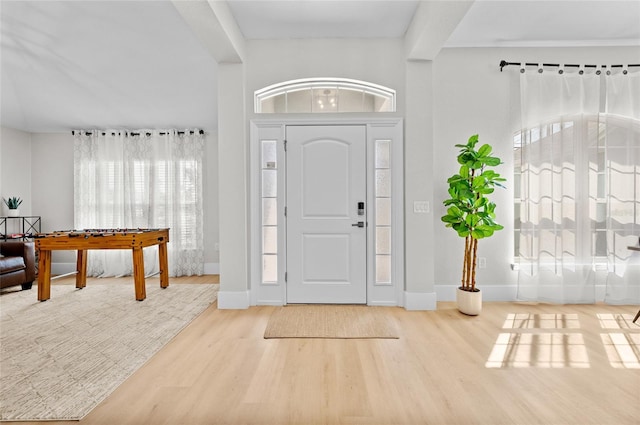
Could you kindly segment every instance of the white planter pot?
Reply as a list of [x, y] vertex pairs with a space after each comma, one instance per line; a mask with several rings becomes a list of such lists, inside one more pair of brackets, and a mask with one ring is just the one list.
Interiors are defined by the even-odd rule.
[[19, 215], [19, 209], [9, 209], [8, 212], [8, 216], [11, 217], [18, 217]]
[[456, 292], [456, 298], [458, 310], [464, 314], [474, 316], [480, 314], [482, 307], [482, 295], [479, 289], [475, 292], [465, 291], [459, 288], [458, 288]]

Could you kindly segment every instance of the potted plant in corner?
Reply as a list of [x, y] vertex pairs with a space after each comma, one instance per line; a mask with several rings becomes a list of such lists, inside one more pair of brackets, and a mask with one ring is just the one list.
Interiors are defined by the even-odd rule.
[[488, 195], [494, 192], [495, 187], [504, 187], [500, 184], [506, 180], [490, 168], [501, 164], [499, 157], [491, 156], [492, 147], [486, 143], [478, 149], [475, 148], [479, 140], [478, 135], [472, 135], [466, 145], [454, 145], [462, 149], [456, 159], [460, 165], [459, 172], [448, 179], [449, 187], [448, 191], [450, 198], [442, 202], [447, 207], [447, 214], [440, 218], [447, 226], [454, 229], [460, 237], [464, 238], [465, 244], [462, 273], [462, 283], [455, 294], [459, 311], [468, 315], [478, 315], [482, 307], [482, 301], [481, 292], [476, 286], [477, 252], [478, 240], [492, 236], [497, 231], [504, 227], [495, 222], [495, 204], [489, 200]]
[[22, 201], [20, 198], [16, 197], [11, 197], [7, 199], [3, 198], [2, 198], [4, 202], [7, 206], [9, 210], [8, 212], [8, 216], [11, 217], [15, 217], [19, 216], [19, 210], [18, 208]]

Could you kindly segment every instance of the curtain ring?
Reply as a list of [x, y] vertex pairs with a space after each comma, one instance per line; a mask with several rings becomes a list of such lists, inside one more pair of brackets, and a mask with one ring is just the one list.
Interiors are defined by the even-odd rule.
[[543, 73], [543, 69], [544, 68], [540, 67], [539, 66], [538, 73]]

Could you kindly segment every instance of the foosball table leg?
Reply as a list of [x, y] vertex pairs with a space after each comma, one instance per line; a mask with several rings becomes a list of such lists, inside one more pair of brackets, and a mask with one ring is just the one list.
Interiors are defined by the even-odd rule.
[[134, 247], [133, 250], [133, 268], [134, 276], [135, 292], [136, 300], [141, 301], [145, 299], [146, 297], [145, 276], [144, 271], [144, 263], [143, 250], [139, 247]]
[[76, 288], [80, 289], [86, 287], [87, 265], [87, 250], [77, 250], [77, 263], [76, 272], [77, 270], [76, 279]]
[[168, 264], [167, 243], [165, 242], [159, 244], [159, 258], [160, 280], [160, 284], [161, 288], [167, 288], [169, 285], [168, 268]]

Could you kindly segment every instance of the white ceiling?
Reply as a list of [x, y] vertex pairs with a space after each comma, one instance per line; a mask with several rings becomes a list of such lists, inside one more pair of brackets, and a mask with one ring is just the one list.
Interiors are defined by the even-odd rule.
[[[211, 129], [216, 127], [216, 62], [171, 1], [21, 1], [0, 0], [1, 125], [32, 132], [56, 132], [79, 128], [180, 128], [197, 127]], [[585, 46], [640, 45], [640, 1], [500, 1], [476, 0], [443, 47], [520, 46]], [[359, 0], [349, 1], [318, 0], [258, 1], [230, 0], [227, 5], [245, 39], [332, 38], [402, 38], [409, 27], [420, 1]]]
[[228, 3], [245, 39], [331, 38], [398, 38], [403, 37], [412, 19], [419, 2], [406, 0], [338, 1], [331, 0], [319, 1], [232, 1]]

